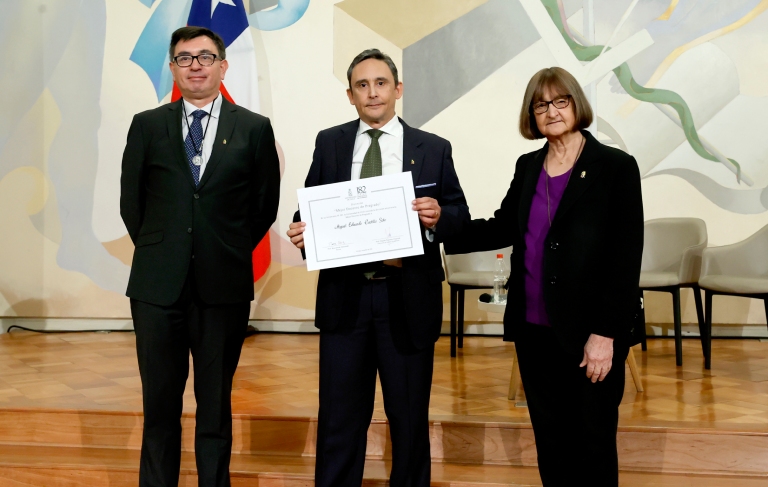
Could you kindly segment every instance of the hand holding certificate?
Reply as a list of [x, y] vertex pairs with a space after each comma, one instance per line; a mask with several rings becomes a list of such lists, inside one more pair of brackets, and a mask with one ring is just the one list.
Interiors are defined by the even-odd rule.
[[397, 174], [356, 180], [306, 188], [298, 190], [299, 206], [302, 219], [306, 224], [304, 239], [308, 271], [424, 254], [418, 213], [410, 207], [415, 197], [410, 171]]

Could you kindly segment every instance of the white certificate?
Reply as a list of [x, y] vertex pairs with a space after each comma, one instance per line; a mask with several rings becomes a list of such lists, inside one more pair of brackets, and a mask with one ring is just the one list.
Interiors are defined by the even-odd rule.
[[411, 209], [415, 196], [411, 172], [404, 172], [396, 174], [298, 189], [299, 207], [302, 219], [306, 224], [304, 235], [305, 251], [308, 270], [323, 269], [423, 254], [420, 223], [417, 212]]

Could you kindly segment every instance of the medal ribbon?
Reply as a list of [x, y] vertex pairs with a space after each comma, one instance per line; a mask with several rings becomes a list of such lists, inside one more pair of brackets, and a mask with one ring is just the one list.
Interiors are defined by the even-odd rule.
[[[201, 166], [203, 161], [202, 154], [204, 139], [207, 132], [215, 102], [215, 98], [209, 114], [202, 110], [196, 110], [192, 113], [193, 121], [191, 125], [189, 123], [185, 103], [182, 102], [184, 113], [184, 119], [187, 124], [188, 132], [185, 142], [185, 150], [193, 177], [196, 186], [199, 184]], [[201, 120], [204, 116], [209, 116], [206, 124], [205, 131], [203, 131]], [[195, 139], [200, 140], [199, 147]]]

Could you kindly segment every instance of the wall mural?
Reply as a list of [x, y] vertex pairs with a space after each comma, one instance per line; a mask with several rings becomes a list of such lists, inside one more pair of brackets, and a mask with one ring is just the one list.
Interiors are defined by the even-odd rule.
[[[188, 21], [194, 8], [210, 8], [213, 28], [216, 16], [238, 8], [247, 18], [247, 49], [232, 49], [227, 84], [249, 79], [237, 101], [272, 118], [278, 140], [283, 174], [280, 215], [269, 236], [271, 264], [257, 284], [253, 318], [302, 321], [313, 317], [315, 274], [308, 273], [284, 234], [296, 205], [295, 189], [303, 185], [317, 131], [356, 117], [346, 98], [346, 69], [354, 54], [375, 45], [391, 55], [400, 67], [405, 89], [397, 111], [408, 123], [450, 139], [457, 168], [474, 216], [489, 216], [505, 193], [518, 156], [542, 145], [522, 139], [515, 130], [519, 104], [528, 78], [543, 66], [560, 65], [578, 77], [597, 111], [595, 130], [601, 140], [633, 154], [640, 163], [647, 217], [694, 216], [707, 220], [712, 245], [738, 241], [768, 223], [768, 143], [761, 114], [768, 110], [768, 0], [387, 0], [43, 0], [0, 0], [0, 38], [13, 47], [13, 61], [0, 74], [0, 88], [11, 94], [0, 113], [0, 246], [0, 315], [47, 317], [129, 317], [128, 304], [124, 296], [133, 248], [118, 215], [120, 160], [132, 115], [172, 99], [167, 45], [171, 32]], [[764, 319], [758, 310], [740, 309], [729, 321], [756, 322]]]

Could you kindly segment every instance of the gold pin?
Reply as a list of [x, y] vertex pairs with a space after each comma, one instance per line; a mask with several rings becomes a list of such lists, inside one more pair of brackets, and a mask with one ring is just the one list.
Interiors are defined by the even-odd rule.
[[411, 165], [415, 165], [415, 161], [413, 160], [411, 160]]
[[226, 146], [227, 141], [225, 138], [223, 141], [224, 146], [225, 144]]
[[586, 171], [582, 171], [580, 176], [582, 179], [585, 178], [586, 174]]

